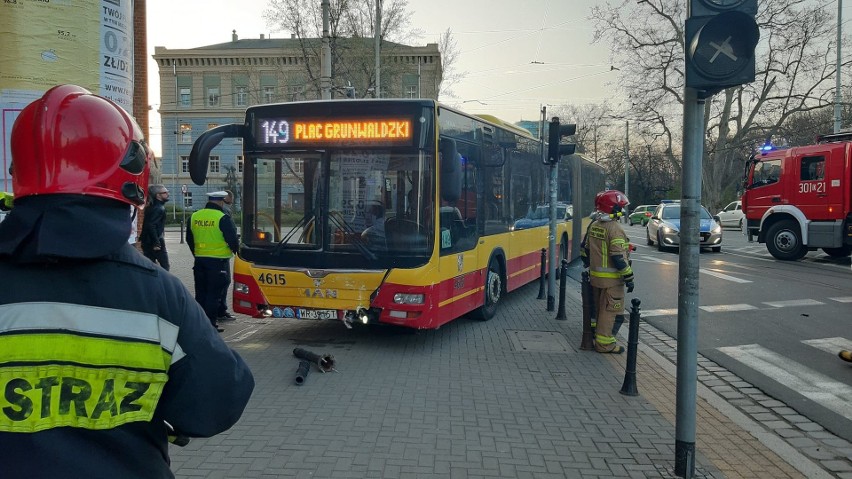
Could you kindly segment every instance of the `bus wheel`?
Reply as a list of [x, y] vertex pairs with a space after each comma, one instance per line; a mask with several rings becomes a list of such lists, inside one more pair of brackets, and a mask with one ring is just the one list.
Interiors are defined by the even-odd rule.
[[791, 220], [784, 220], [772, 225], [767, 232], [767, 248], [771, 255], [777, 259], [790, 261], [800, 259], [807, 254], [807, 249], [802, 243], [801, 236], [798, 223]]
[[502, 281], [497, 260], [492, 258], [489, 264], [484, 288], [485, 292], [484, 305], [471, 312], [471, 318], [484, 321], [491, 319], [496, 313], [498, 304], [501, 298], [502, 292]]
[[570, 260], [568, 257], [568, 244], [567, 240], [563, 235], [563, 237], [560, 242], [560, 255], [559, 253], [560, 261], [560, 265], [562, 260]]

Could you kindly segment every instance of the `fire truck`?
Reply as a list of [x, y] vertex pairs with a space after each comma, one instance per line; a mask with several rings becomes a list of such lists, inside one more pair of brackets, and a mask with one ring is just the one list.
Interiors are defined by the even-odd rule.
[[764, 149], [750, 158], [746, 164], [743, 183], [742, 208], [746, 217], [745, 233], [751, 241], [755, 236], [760, 243], [765, 243], [770, 254], [779, 260], [799, 260], [810, 251], [821, 249], [831, 257], [844, 257], [852, 254], [852, 131], [818, 136], [816, 144], [785, 149]]

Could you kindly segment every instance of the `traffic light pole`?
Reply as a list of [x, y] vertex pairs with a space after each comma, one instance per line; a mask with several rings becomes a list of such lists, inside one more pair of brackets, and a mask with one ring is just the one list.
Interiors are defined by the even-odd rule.
[[559, 263], [556, 259], [556, 208], [558, 184], [558, 163], [552, 163], [550, 166], [550, 186], [549, 235], [548, 258], [549, 263], [548, 274], [548, 287], [546, 311], [555, 311], [556, 283], [556, 274]]
[[697, 361], [697, 331], [699, 296], [699, 258], [702, 162], [704, 143], [704, 116], [705, 100], [700, 98], [696, 89], [686, 87], [684, 91], [684, 117], [681, 219], [679, 256], [678, 303], [676, 402], [675, 474], [680, 477], [694, 478], [695, 464]]

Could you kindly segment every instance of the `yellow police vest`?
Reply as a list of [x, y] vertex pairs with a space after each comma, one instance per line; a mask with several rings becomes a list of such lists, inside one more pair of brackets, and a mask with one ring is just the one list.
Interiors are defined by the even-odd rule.
[[221, 218], [225, 216], [223, 212], [218, 210], [205, 208], [194, 213], [191, 217], [191, 222], [190, 226], [194, 240], [194, 253], [196, 257], [229, 258], [232, 256], [232, 252], [225, 240], [219, 226]]

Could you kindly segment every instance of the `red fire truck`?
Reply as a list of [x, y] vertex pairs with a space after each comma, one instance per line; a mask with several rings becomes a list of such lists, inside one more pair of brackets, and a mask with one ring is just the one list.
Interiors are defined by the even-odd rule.
[[852, 131], [819, 136], [817, 144], [786, 149], [767, 149], [752, 156], [746, 164], [742, 205], [746, 219], [745, 232], [751, 241], [755, 236], [760, 243], [765, 243], [771, 255], [780, 260], [798, 260], [811, 251], [820, 248], [829, 255], [835, 257], [849, 256], [852, 251]]

